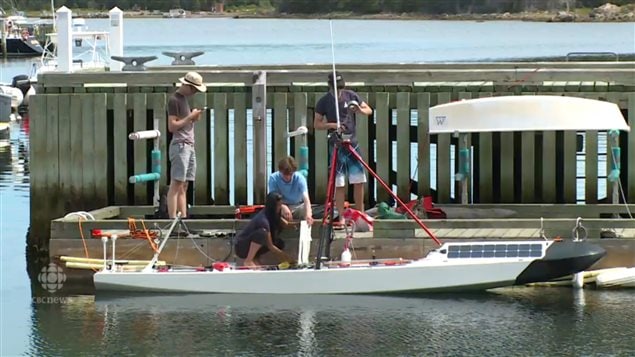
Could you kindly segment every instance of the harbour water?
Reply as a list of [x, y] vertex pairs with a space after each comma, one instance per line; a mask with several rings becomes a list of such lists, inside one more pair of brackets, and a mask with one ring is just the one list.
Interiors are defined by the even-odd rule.
[[[635, 318], [635, 293], [631, 291], [576, 291], [566, 288], [514, 288], [473, 295], [445, 295], [422, 297], [329, 296], [317, 297], [195, 295], [175, 296], [116, 297], [72, 296], [61, 284], [57, 294], [45, 293], [39, 281], [29, 282], [25, 253], [25, 238], [29, 222], [29, 162], [28, 119], [11, 123], [9, 137], [0, 140], [0, 356], [116, 355], [243, 356], [283, 355], [318, 356], [463, 356], [635, 356], [632, 340], [632, 322]], [[635, 53], [635, 26], [631, 24], [553, 24], [510, 22], [346, 21], [334, 21], [337, 63], [384, 62], [388, 63], [457, 60], [476, 60], [559, 55], [577, 51], [612, 51], [622, 53]], [[160, 59], [153, 63], [168, 64], [169, 58], [159, 55], [162, 51], [203, 50], [207, 53], [198, 60], [203, 64], [330, 63], [330, 40], [327, 20], [140, 19], [125, 21], [126, 55], [157, 55]], [[2, 82], [10, 81], [13, 76], [28, 71], [30, 60], [2, 62]], [[105, 20], [88, 20], [89, 28], [105, 29]]]

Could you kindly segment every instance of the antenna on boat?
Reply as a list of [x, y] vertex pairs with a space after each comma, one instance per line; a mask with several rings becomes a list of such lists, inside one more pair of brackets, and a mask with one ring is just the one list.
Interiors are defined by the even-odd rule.
[[332, 21], [333, 20], [329, 19], [330, 33], [331, 43], [332, 65], [332, 80], [333, 90], [335, 101], [335, 109], [337, 126], [338, 130], [340, 126], [340, 118], [339, 109], [337, 84], [337, 80], [335, 64], [334, 39]]

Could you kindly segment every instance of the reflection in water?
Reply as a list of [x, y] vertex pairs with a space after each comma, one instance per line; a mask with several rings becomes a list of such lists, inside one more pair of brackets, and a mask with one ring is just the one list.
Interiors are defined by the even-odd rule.
[[23, 196], [28, 196], [29, 184], [29, 120], [27, 116], [21, 120], [10, 123], [9, 129], [0, 133], [0, 188], [4, 191], [7, 189], [21, 192], [25, 192]]
[[[49, 354], [162, 355], [300, 355], [304, 356], [373, 355], [391, 356], [396, 355], [507, 355], [586, 355], [599, 353], [632, 355], [635, 351], [630, 339], [631, 323], [635, 315], [631, 307], [635, 300], [635, 295], [628, 292], [579, 291], [574, 293], [569, 289], [545, 289], [516, 288], [475, 295], [437, 295], [430, 297], [331, 296], [188, 295], [157, 296], [153, 295], [92, 297], [69, 297], [64, 304], [34, 304], [32, 339], [29, 353], [35, 355]], [[580, 293], [585, 294], [585, 303], [580, 305]]]

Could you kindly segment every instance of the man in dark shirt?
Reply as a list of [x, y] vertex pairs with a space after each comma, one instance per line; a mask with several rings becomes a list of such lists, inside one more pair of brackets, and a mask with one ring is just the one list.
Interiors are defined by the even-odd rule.
[[195, 181], [196, 159], [194, 147], [194, 123], [200, 119], [201, 109], [190, 110], [187, 98], [199, 92], [205, 92], [206, 88], [200, 75], [195, 72], [189, 72], [178, 80], [183, 84], [168, 100], [168, 129], [173, 135], [169, 147], [169, 158], [171, 165], [171, 184], [167, 195], [168, 213], [170, 218], [174, 218], [179, 211], [182, 217], [187, 217], [187, 194], [188, 181]]
[[[314, 126], [315, 130], [327, 130], [331, 133], [338, 132], [350, 139], [351, 146], [360, 154], [360, 150], [356, 137], [356, 113], [370, 115], [373, 111], [364, 100], [355, 92], [345, 88], [344, 78], [336, 71], [334, 80], [333, 73], [328, 74], [328, 82], [330, 89], [318, 102], [315, 109]], [[364, 185], [367, 181], [363, 166], [354, 158], [348, 150], [341, 147], [338, 151], [335, 182], [336, 189], [335, 196], [336, 206], [340, 215], [339, 222], [334, 222], [334, 226], [342, 226], [344, 222], [342, 215], [344, 211], [345, 187], [346, 176], [354, 188], [354, 200], [357, 209], [364, 212]], [[329, 166], [337, 139], [335, 135], [330, 135], [329, 140]], [[340, 127], [337, 126], [336, 108], [339, 108]], [[338, 98], [336, 106], [335, 95], [336, 91]]]

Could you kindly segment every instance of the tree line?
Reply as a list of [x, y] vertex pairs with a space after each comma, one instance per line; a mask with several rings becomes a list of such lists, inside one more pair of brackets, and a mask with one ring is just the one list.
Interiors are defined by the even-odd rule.
[[[55, 0], [56, 9], [63, 5], [73, 9], [85, 9], [108, 10], [115, 6], [123, 10], [154, 10], [167, 11], [171, 9], [180, 8], [191, 11], [212, 11], [216, 3], [222, 3], [226, 12], [238, 11], [245, 8], [277, 14], [325, 14], [337, 12], [343, 12], [357, 14], [401, 13], [420, 14], [469, 14], [535, 11], [544, 11], [572, 10], [576, 8], [594, 8], [600, 6], [609, 1], [616, 5], [634, 4], [635, 0]], [[33, 10], [50, 11], [51, 0], [0, 0], [5, 12], [17, 6], [16, 10]]]

